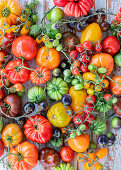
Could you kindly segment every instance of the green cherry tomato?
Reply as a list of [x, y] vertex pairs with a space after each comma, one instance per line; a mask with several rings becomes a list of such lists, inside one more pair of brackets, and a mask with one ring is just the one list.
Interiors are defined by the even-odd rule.
[[102, 67], [98, 68], [98, 73], [103, 74], [104, 74], [108, 71], [107, 70], [105, 67]]
[[84, 131], [86, 127], [86, 125], [85, 124], [81, 124], [78, 128], [80, 131]]
[[74, 87], [75, 90], [80, 90], [84, 88], [83, 84], [76, 84]]
[[95, 68], [93, 64], [92, 64], [88, 66], [88, 69], [91, 71], [93, 71]]
[[55, 68], [52, 73], [53, 73], [54, 78], [55, 77], [59, 77], [62, 72], [59, 68]]
[[53, 43], [52, 42], [48, 42], [44, 44], [46, 45], [45, 46], [48, 48], [53, 48]]
[[90, 149], [96, 149], [97, 147], [96, 143], [92, 141], [90, 143]]
[[72, 83], [73, 86], [79, 83], [78, 79], [73, 79], [71, 83]]
[[64, 18], [64, 13], [62, 9], [60, 8], [53, 8], [51, 11], [51, 15], [50, 13], [51, 17], [50, 15], [51, 22], [53, 22], [53, 23], [58, 21]]
[[61, 44], [57, 46], [56, 49], [57, 51], [61, 51], [62, 49], [62, 44]]
[[48, 37], [53, 38], [55, 38], [56, 34], [60, 32], [60, 29], [59, 28], [55, 29], [52, 28], [52, 24], [48, 24], [47, 27], [47, 33]]
[[63, 72], [63, 75], [66, 77], [73, 75], [72, 74], [71, 70], [67, 69], [66, 68]]
[[111, 122], [111, 126], [115, 129], [117, 129], [121, 128], [121, 118], [119, 117], [114, 117]]
[[37, 20], [37, 14], [32, 14], [31, 19], [32, 19], [32, 23], [35, 24], [36, 24]]
[[60, 39], [62, 38], [62, 34], [61, 33], [57, 33], [55, 36], [55, 38], [59, 40]]
[[25, 11], [24, 11], [27, 16], [30, 16], [31, 14], [31, 10], [28, 8], [26, 8]]
[[115, 36], [117, 35], [117, 31], [113, 31], [112, 35]]
[[114, 56], [114, 60], [115, 64], [121, 68], [121, 53], [119, 53]]
[[59, 45], [59, 40], [55, 39], [53, 42], [53, 46], [55, 47]]

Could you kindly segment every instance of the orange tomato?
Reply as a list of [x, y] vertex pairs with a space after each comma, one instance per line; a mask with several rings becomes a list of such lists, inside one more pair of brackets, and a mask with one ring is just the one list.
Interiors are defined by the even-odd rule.
[[100, 82], [102, 87], [105, 88], [107, 88], [109, 85], [109, 81], [106, 79], [102, 79], [104, 80]]
[[19, 27], [15, 25], [12, 25], [10, 28], [11, 32], [15, 32], [15, 33], [19, 31]]
[[26, 22], [27, 20], [27, 15], [23, 14], [21, 14], [20, 17], [20, 21], [22, 22]]
[[102, 86], [100, 85], [96, 85], [95, 87], [95, 91], [100, 92], [102, 90]]
[[97, 163], [95, 165], [95, 169], [98, 170], [103, 170], [103, 166], [102, 168], [101, 164]]
[[79, 67], [81, 64], [82, 63], [78, 60], [74, 60], [73, 65], [75, 67]]
[[38, 51], [36, 59], [37, 64], [41, 67], [45, 67], [51, 70], [52, 70], [57, 67], [58, 67], [58, 66], [60, 63], [60, 55], [58, 51], [54, 48], [49, 49], [44, 46], [45, 47], [41, 47]]
[[5, 61], [5, 54], [2, 52], [0, 52], [0, 61], [1, 63]]
[[23, 26], [20, 32], [21, 35], [27, 35], [29, 32], [29, 28], [26, 28], [26, 26]]
[[[121, 84], [117, 84], [117, 83], [121, 83], [121, 76], [114, 76], [111, 78], [113, 81], [110, 80], [110, 89], [112, 93], [116, 95], [121, 95]], [[115, 82], [112, 82], [115, 81]], [[117, 83], [116, 83], [117, 82]]]
[[95, 85], [91, 83], [90, 86], [91, 90], [92, 88], [93, 90]]
[[94, 64], [94, 66], [99, 67], [105, 67], [107, 70], [106, 76], [107, 74], [109, 76], [111, 73], [113, 69], [114, 65], [114, 61], [112, 56], [108, 54], [104, 53], [99, 53], [97, 54], [96, 54], [93, 56], [91, 58], [90, 64]]
[[84, 167], [85, 170], [92, 170], [93, 167], [92, 162], [88, 161], [89, 162], [85, 162]]
[[83, 74], [83, 78], [86, 80], [94, 81], [95, 79], [95, 74], [88, 72], [87, 72]]
[[84, 157], [85, 158], [83, 154], [79, 153], [77, 153], [76, 159], [80, 162], [84, 161]]
[[90, 140], [89, 135], [87, 134], [81, 134], [80, 136], [76, 136], [76, 138], [70, 138], [68, 141], [68, 143], [71, 149], [76, 152], [85, 152], [89, 146]]
[[[92, 153], [88, 153], [88, 157], [89, 156], [88, 160], [92, 162], [92, 160], [95, 161], [95, 153], [93, 151]], [[90, 158], [91, 158], [91, 159], [90, 160]]]
[[47, 37], [46, 35], [41, 38], [42, 42], [43, 42], [45, 43], [49, 41], [48, 35]]
[[42, 43], [41, 35], [40, 37], [39, 35], [36, 39], [36, 43], [39, 45], [43, 44]]
[[90, 83], [84, 82], [84, 88], [86, 89], [90, 88]]
[[12, 86], [15, 88], [16, 92], [20, 92], [23, 88], [24, 87], [21, 83], [17, 83]]
[[98, 152], [97, 150], [96, 155], [97, 159], [99, 159], [99, 160], [103, 158], [107, 155], [108, 151], [108, 149], [106, 148], [100, 148], [102, 149], [98, 149]]

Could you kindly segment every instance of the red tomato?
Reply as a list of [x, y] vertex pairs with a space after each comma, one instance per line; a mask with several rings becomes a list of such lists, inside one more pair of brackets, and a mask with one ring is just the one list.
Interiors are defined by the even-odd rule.
[[91, 104], [86, 104], [84, 110], [85, 113], [89, 114], [94, 110], [94, 106]]
[[120, 42], [116, 37], [112, 36], [109, 36], [105, 38], [102, 43], [103, 48], [103, 52], [105, 52], [111, 55], [113, 55], [117, 53], [120, 49]]
[[81, 62], [85, 64], [89, 63], [90, 59], [89, 55], [85, 54], [82, 54], [81, 58]]
[[5, 33], [5, 35], [3, 41], [1, 45], [2, 48], [7, 48], [5, 47], [11, 48], [12, 42], [13, 42], [15, 38], [12, 33], [13, 32], [9, 33]]
[[[29, 80], [30, 74], [30, 70], [24, 68], [20, 68], [20, 67], [22, 64], [22, 60], [15, 60], [11, 61], [6, 65], [5, 70], [6, 74], [6, 78], [12, 83], [14, 84], [19, 83], [23, 84]], [[29, 66], [27, 62], [25, 60], [24, 62], [24, 66], [28, 68], [29, 68]]]
[[91, 123], [95, 120], [95, 118], [92, 114], [88, 115], [86, 112], [84, 115], [84, 120], [86, 120], [86, 122], [90, 124]]
[[64, 7], [68, 2], [68, 0], [53, 0], [53, 1], [55, 5], [56, 6], [60, 7]]
[[96, 52], [101, 52], [102, 50], [102, 45], [100, 43], [96, 43], [98, 44], [95, 44], [94, 49]]
[[5, 93], [4, 88], [0, 88], [0, 102], [4, 99], [5, 95]]
[[75, 115], [73, 118], [73, 122], [78, 125], [80, 125], [83, 121], [83, 117], [80, 115]]
[[77, 59], [78, 55], [78, 51], [74, 50], [72, 50], [69, 55], [70, 55], [71, 59]]
[[85, 123], [82, 123], [87, 127], [83, 130], [85, 131], [89, 129], [89, 125], [86, 121]]
[[0, 158], [4, 153], [4, 145], [1, 139], [0, 141]]
[[116, 20], [121, 22], [121, 13], [117, 13], [116, 16]]
[[116, 20], [116, 19], [115, 17], [112, 21], [112, 24], [117, 25], [120, 23], [120, 22]]
[[74, 152], [69, 146], [66, 146], [62, 147], [62, 148], [60, 152], [61, 157], [63, 161], [69, 163], [67, 162], [71, 162], [74, 158]]
[[86, 99], [86, 102], [89, 104], [94, 104], [96, 101], [96, 97], [93, 95], [88, 95]]
[[86, 49], [87, 50], [92, 50], [93, 48], [92, 43], [89, 41], [84, 41], [82, 45], [82, 47]]
[[20, 36], [14, 40], [13, 44], [12, 45], [12, 51], [15, 56], [19, 58], [23, 57], [27, 60], [31, 60], [36, 56], [37, 52], [37, 45], [34, 39], [31, 37], [27, 35], [23, 35], [25, 36]]
[[76, 49], [79, 53], [83, 53], [84, 52], [84, 48], [83, 48], [82, 44], [78, 44], [76, 47]]
[[110, 95], [112, 94], [106, 94], [105, 93], [104, 98], [106, 101], [110, 101], [112, 96]]
[[84, 65], [83, 63], [80, 67], [81, 72], [86, 73], [88, 70], [88, 65], [86, 64]]
[[73, 68], [72, 73], [74, 75], [79, 75], [80, 73], [79, 69], [77, 68]]
[[26, 124], [24, 126], [25, 129], [24, 133], [27, 138], [32, 141], [40, 143], [46, 143], [51, 139], [52, 135], [52, 127], [49, 121], [41, 115], [37, 115], [30, 117], [26, 122]]

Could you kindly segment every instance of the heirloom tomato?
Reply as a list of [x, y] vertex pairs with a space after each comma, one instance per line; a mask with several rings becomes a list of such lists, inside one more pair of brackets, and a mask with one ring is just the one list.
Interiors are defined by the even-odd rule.
[[5, 92], [4, 88], [0, 88], [0, 103], [4, 98], [5, 96]]
[[56, 6], [60, 7], [64, 7], [68, 2], [68, 0], [53, 0], [53, 1], [55, 5]]
[[9, 144], [11, 148], [12, 147], [20, 143], [22, 140], [23, 135], [21, 130], [19, 126], [13, 123], [6, 125], [4, 129], [2, 131], [2, 135], [1, 133], [2, 140], [5, 146], [8, 147], [9, 147]]
[[12, 167], [13, 170], [32, 170], [32, 168], [33, 168], [37, 165], [38, 159], [38, 151], [35, 145], [30, 143], [27, 141], [24, 142], [19, 144], [15, 147], [10, 150], [10, 153], [12, 153], [8, 155], [8, 159], [9, 163]]
[[91, 57], [90, 66], [92, 64], [97, 67], [103, 67], [107, 69], [107, 71], [106, 75], [108, 75], [108, 77], [111, 73], [113, 69], [114, 65], [114, 61], [112, 56], [108, 54], [104, 53], [97, 53], [99, 54], [95, 54], [95, 55]]
[[[117, 84], [120, 83], [121, 83], [121, 76], [113, 76], [111, 79], [113, 80], [110, 80], [110, 89], [113, 94], [117, 95], [121, 95], [121, 84]], [[115, 82], [114, 83], [114, 81], [115, 81]]]
[[113, 109], [117, 115], [118, 114], [120, 117], [121, 115], [121, 97], [116, 98], [119, 100], [113, 105]]
[[81, 134], [80, 136], [76, 136], [76, 138], [70, 138], [68, 141], [68, 143], [71, 149], [76, 152], [85, 152], [89, 146], [90, 140], [89, 135], [87, 134]]
[[60, 55], [58, 51], [57, 50], [53, 48], [49, 49], [46, 48], [48, 47], [43, 46], [45, 47], [41, 47], [38, 52], [37, 55], [36, 60], [37, 64], [41, 67], [45, 67], [51, 70], [52, 70], [57, 67], [58, 67], [58, 66], [60, 63]]
[[75, 168], [69, 163], [65, 164], [67, 163], [60, 163], [58, 166], [54, 167], [54, 170], [75, 170]]
[[[10, 61], [6, 66], [5, 69], [6, 73], [6, 77], [10, 82], [14, 84], [19, 83], [23, 84], [29, 80], [30, 74], [30, 70], [26, 69], [27, 68], [22, 68], [22, 60], [12, 60], [14, 61]], [[29, 64], [25, 61], [23, 62], [25, 67], [29, 68]]]
[[78, 91], [74, 89], [74, 86], [72, 86], [69, 91], [70, 96], [72, 97], [72, 101], [71, 106], [74, 112], [77, 114], [81, 115], [83, 113], [83, 109], [85, 103], [86, 105], [86, 100], [87, 94], [85, 90], [84, 89], [82, 90], [78, 90]]
[[46, 143], [51, 139], [52, 135], [52, 127], [49, 121], [41, 115], [36, 115], [34, 116], [33, 116], [29, 118], [24, 126], [25, 129], [24, 133], [27, 138], [32, 141], [40, 143]]
[[55, 104], [52, 106], [51, 107], [48, 111], [47, 114], [48, 119], [53, 126], [58, 127], [64, 127], [68, 125], [71, 120], [72, 112], [72, 110], [70, 106], [68, 106], [65, 108], [63, 104], [61, 102], [56, 104]]
[[31, 37], [27, 35], [23, 35], [25, 36], [20, 36], [15, 39], [12, 45], [12, 51], [15, 56], [19, 58], [23, 57], [24, 58], [27, 60], [31, 60], [36, 56], [37, 52], [37, 45], [34, 39]]
[[114, 56], [114, 60], [115, 64], [121, 68], [121, 53], [118, 53]]
[[70, 147], [66, 146], [62, 147], [60, 152], [61, 158], [64, 162], [71, 162], [74, 158], [74, 152]]
[[57, 166], [60, 162], [60, 156], [59, 152], [58, 152], [54, 149], [46, 147], [40, 150], [40, 156], [39, 160], [40, 158], [40, 163], [45, 167], [53, 167]]

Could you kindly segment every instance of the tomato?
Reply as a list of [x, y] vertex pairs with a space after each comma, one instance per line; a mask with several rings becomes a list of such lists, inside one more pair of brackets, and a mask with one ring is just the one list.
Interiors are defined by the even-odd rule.
[[5, 92], [4, 88], [0, 88], [0, 103], [4, 98], [5, 96]]
[[84, 88], [86, 89], [90, 88], [90, 83], [84, 82]]
[[86, 112], [84, 115], [84, 120], [88, 123], [90, 124], [91, 123], [95, 120], [95, 117], [91, 114], [88, 115]]
[[74, 60], [73, 63], [73, 67], [79, 67], [81, 64], [82, 63], [78, 60]]
[[84, 41], [82, 45], [84, 49], [88, 50], [92, 50], [93, 48], [92, 43], [89, 41]]
[[79, 53], [83, 53], [84, 52], [84, 48], [83, 48], [82, 44], [78, 44], [76, 47], [76, 49]]
[[120, 116], [121, 116], [121, 97], [117, 97], [118, 101], [113, 105], [113, 109], [116, 114]]
[[98, 44], [95, 44], [94, 48], [96, 52], [101, 52], [103, 47], [100, 43], [96, 43]]
[[83, 113], [83, 108], [86, 103], [86, 99], [87, 95], [86, 91], [84, 90], [85, 89], [81, 90], [78, 91], [74, 89], [74, 86], [72, 86], [69, 91], [70, 96], [72, 97], [72, 101], [71, 106], [73, 110], [76, 114], [82, 115]]
[[20, 83], [17, 83], [12, 86], [14, 87], [16, 92], [20, 92], [22, 90], [24, 86]]
[[89, 114], [94, 110], [94, 106], [91, 104], [86, 104], [84, 108], [84, 112], [88, 114]]
[[[120, 83], [121, 83], [121, 76], [114, 76], [111, 78], [113, 81], [110, 80], [110, 89], [113, 94], [117, 95], [121, 95], [121, 84], [117, 84]], [[113, 82], [114, 81], [116, 82]]]
[[28, 28], [25, 26], [23, 26], [20, 32], [21, 35], [27, 35], [29, 32], [29, 28]]
[[0, 140], [0, 157], [3, 156], [4, 152], [4, 145], [2, 140]]
[[78, 152], [85, 152], [89, 146], [90, 139], [88, 134], [81, 134], [80, 136], [76, 136], [76, 138], [70, 138], [68, 141], [69, 146], [73, 151]]
[[9, 147], [9, 143], [10, 143], [10, 147], [12, 147], [20, 143], [22, 140], [23, 135], [21, 130], [19, 126], [13, 123], [6, 125], [4, 129], [3, 130], [1, 135], [2, 139], [3, 142], [6, 147]]
[[105, 52], [111, 55], [115, 55], [120, 49], [120, 42], [116, 37], [112, 36], [109, 36], [105, 38], [102, 43], [103, 48], [103, 52]]
[[88, 161], [92, 161], [91, 162], [95, 161], [95, 153], [93, 151], [92, 153], [88, 153], [89, 159], [88, 157]]
[[116, 20], [120, 22], [121, 22], [121, 13], [117, 13], [116, 16]]
[[97, 163], [95, 165], [95, 169], [98, 170], [102, 170], [103, 168], [101, 164]]
[[8, 155], [8, 159], [9, 163], [12, 167], [13, 170], [30, 170], [36, 166], [38, 161], [38, 151], [35, 145], [30, 143], [27, 141], [24, 142], [19, 144], [15, 147], [10, 150], [10, 153], [12, 153]]
[[87, 94], [92, 95], [94, 95], [95, 91], [91, 88], [88, 88], [87, 90]]
[[41, 164], [45, 167], [54, 167], [58, 165], [60, 161], [60, 156], [59, 152], [58, 152], [54, 149], [46, 147], [40, 150], [40, 155], [39, 159]]
[[81, 72], [86, 73], [88, 70], [88, 65], [86, 64], [84, 65], [83, 63], [80, 67]]
[[95, 91], [100, 92], [102, 90], [102, 86], [100, 85], [96, 85], [95, 87]]
[[113, 57], [111, 55], [104, 53], [99, 53], [97, 54], [96, 54], [93, 56], [91, 58], [90, 64], [92, 64], [97, 67], [100, 68], [98, 67], [103, 67], [107, 69], [107, 71], [106, 75], [108, 75], [108, 77], [111, 73], [113, 69], [114, 65]]
[[106, 148], [102, 148], [98, 149], [98, 151], [96, 152], [96, 156], [99, 160], [103, 158], [107, 155], [108, 151], [108, 149]]
[[79, 69], [77, 68], [73, 68], [72, 73], [74, 75], [79, 75], [80, 73]]
[[61, 158], [64, 162], [71, 162], [74, 158], [74, 152], [70, 147], [66, 146], [62, 147], [60, 152]]
[[76, 159], [80, 162], [84, 161], [85, 158], [83, 154], [79, 153], [77, 153]]
[[54, 10], [53, 8], [47, 16], [47, 18], [49, 18], [50, 19], [52, 23], [55, 23], [60, 20], [64, 18], [64, 13], [62, 9], [60, 8], [54, 8]]
[[118, 25], [120, 22], [116, 20], [116, 19], [115, 17], [112, 21], [112, 22], [114, 25]]
[[88, 55], [84, 53], [85, 54], [82, 54], [81, 58], [81, 62], [85, 64], [89, 63], [90, 59], [89, 55]]
[[85, 123], [82, 123], [87, 127], [83, 130], [86, 131], [89, 129], [89, 125], [86, 121]]
[[[5, 69], [6, 73], [6, 77], [10, 82], [14, 84], [19, 83], [23, 84], [29, 80], [30, 72], [30, 70], [23, 68], [21, 68], [22, 62], [22, 60], [12, 60], [14, 61], [10, 61], [6, 66]], [[29, 66], [27, 62], [25, 61], [23, 62], [25, 67], [29, 68]]]
[[24, 126], [25, 130], [24, 133], [27, 138], [32, 141], [40, 143], [46, 143], [51, 139], [52, 135], [52, 127], [49, 121], [46, 119], [41, 115], [37, 115], [30, 117], [26, 122], [26, 124]]
[[14, 37], [12, 32], [10, 33], [8, 33], [6, 32], [3, 40], [1, 45], [0, 46], [3, 48], [7, 48], [5, 47], [11, 48], [12, 42], [14, 41], [15, 37]]
[[64, 127], [68, 125], [70, 123], [72, 114], [72, 110], [70, 106], [68, 106], [67, 105], [66, 110], [64, 106], [61, 102], [56, 104], [55, 104], [52, 106], [51, 107], [48, 111], [47, 114], [48, 119], [53, 126], [58, 127]]
[[60, 7], [64, 7], [68, 2], [68, 0], [53, 0], [53, 1], [55, 5], [56, 6]]
[[83, 73], [83, 76], [84, 80], [88, 80], [93, 81], [95, 80], [96, 75], [90, 72], [85, 72], [87, 73]]
[[14, 40], [13, 44], [12, 45], [12, 51], [15, 56], [19, 58], [23, 57], [27, 60], [31, 60], [36, 56], [37, 52], [37, 46], [35, 40], [31, 37], [27, 35], [23, 35], [25, 36], [20, 36]]
[[90, 161], [86, 162], [84, 164], [84, 169], [87, 170], [92, 170], [93, 166], [92, 162]]
[[40, 37], [39, 35], [36, 39], [36, 43], [39, 45], [43, 44], [42, 43], [41, 35]]
[[121, 68], [121, 53], [118, 53], [114, 56], [114, 60], [115, 64]]
[[5, 60], [5, 54], [2, 52], [0, 52], [0, 63], [4, 62]]
[[48, 68], [41, 67], [37, 67], [34, 72], [33, 70], [30, 75], [30, 80], [33, 82], [31, 83], [39, 84], [43, 84], [49, 80], [51, 76], [51, 73]]
[[80, 125], [83, 121], [83, 117], [79, 115], [76, 114], [73, 118], [73, 122], [77, 125]]
[[104, 98], [106, 101], [110, 101], [112, 96], [110, 95], [112, 94], [106, 94], [105, 93]]
[[59, 52], [55, 49], [54, 48], [48, 49], [46, 48], [48, 47], [43, 46], [45, 47], [41, 47], [38, 51], [36, 59], [37, 64], [41, 67], [45, 67], [51, 70], [52, 70], [57, 67], [59, 66], [60, 62], [60, 56]]
[[22, 22], [26, 22], [27, 18], [27, 15], [23, 13], [23, 14], [20, 15], [20, 21]]
[[88, 95], [86, 99], [86, 102], [89, 104], [94, 104], [96, 101], [96, 97], [93, 95]]
[[108, 88], [109, 84], [109, 81], [106, 79], [104, 79], [100, 82], [102, 87], [104, 88]]
[[12, 95], [9, 95], [5, 97], [3, 102], [0, 102], [0, 105], [2, 110], [6, 115], [6, 116], [2, 113], [1, 113], [3, 117], [12, 116], [10, 117], [15, 117], [19, 114], [21, 113], [22, 103], [22, 101], [20, 97], [15, 94], [10, 94]]

